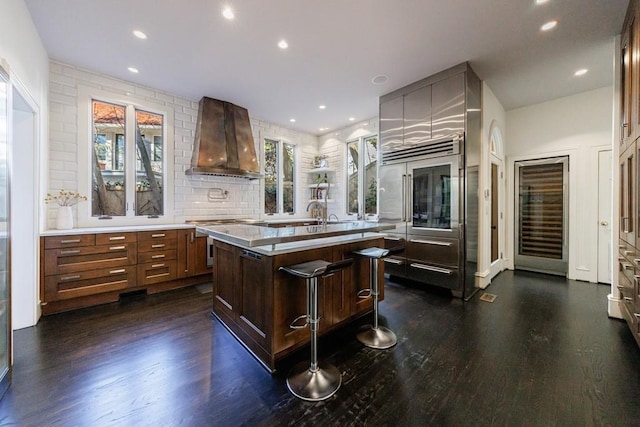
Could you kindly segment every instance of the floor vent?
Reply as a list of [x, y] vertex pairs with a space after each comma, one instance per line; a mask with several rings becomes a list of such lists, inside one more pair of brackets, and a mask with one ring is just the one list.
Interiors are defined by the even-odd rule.
[[497, 297], [498, 296], [493, 294], [487, 293], [483, 293], [480, 297], [479, 299], [482, 301], [489, 302], [494, 302]]

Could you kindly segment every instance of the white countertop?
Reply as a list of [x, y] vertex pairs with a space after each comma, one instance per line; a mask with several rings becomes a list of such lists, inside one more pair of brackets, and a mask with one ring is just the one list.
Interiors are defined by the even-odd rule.
[[58, 229], [47, 230], [41, 233], [40, 236], [51, 236], [68, 235], [85, 234], [102, 233], [133, 232], [151, 230], [179, 229], [190, 228], [195, 228], [194, 224], [177, 223], [179, 224], [166, 224], [144, 225], [117, 226], [103, 227], [77, 228], [65, 230], [56, 230]]
[[328, 224], [324, 226], [315, 225], [311, 226], [285, 227], [280, 228], [266, 227], [244, 224], [229, 224], [210, 226], [197, 226], [198, 232], [210, 235], [217, 240], [258, 251], [266, 251], [269, 256], [284, 251], [290, 252], [302, 248], [311, 248], [315, 246], [320, 246], [335, 242], [340, 243], [348, 241], [355, 241], [359, 238], [373, 238], [380, 235], [366, 235], [378, 231], [395, 228], [390, 224], [366, 221], [347, 222]]

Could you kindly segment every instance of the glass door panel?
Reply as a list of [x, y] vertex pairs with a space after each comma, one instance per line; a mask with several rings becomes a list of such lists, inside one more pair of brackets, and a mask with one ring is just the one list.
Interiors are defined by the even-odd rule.
[[566, 273], [566, 248], [565, 239], [567, 203], [566, 192], [566, 186], [568, 170], [568, 161], [566, 157], [556, 158], [516, 163], [516, 185], [518, 206], [517, 207], [518, 220], [517, 227], [518, 232], [517, 239], [516, 267], [552, 273]]
[[458, 176], [457, 157], [452, 156], [445, 159], [428, 160], [409, 163], [409, 177], [411, 188], [410, 210], [411, 214], [409, 221], [413, 232], [424, 230], [453, 232], [458, 230]]
[[10, 370], [11, 364], [10, 360], [11, 344], [10, 304], [10, 290], [9, 223], [9, 176], [7, 151], [8, 143], [8, 80], [2, 69], [0, 69], [0, 397], [7, 389], [10, 382]]

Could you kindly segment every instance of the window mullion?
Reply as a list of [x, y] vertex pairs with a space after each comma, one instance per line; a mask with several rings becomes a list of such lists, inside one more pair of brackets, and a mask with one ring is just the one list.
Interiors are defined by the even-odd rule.
[[360, 137], [358, 142], [360, 155], [358, 157], [358, 216], [364, 219], [365, 213], [365, 176], [366, 172], [365, 167], [365, 162], [366, 150], [365, 141], [364, 137]]
[[278, 213], [282, 214], [284, 211], [283, 182], [284, 169], [283, 162], [284, 144], [282, 140], [279, 140], [277, 147], [277, 193]]
[[135, 192], [136, 178], [136, 120], [135, 107], [128, 104], [126, 112], [125, 159], [125, 170], [126, 184], [125, 188], [126, 200], [126, 217], [135, 217], [135, 204], [136, 196]]

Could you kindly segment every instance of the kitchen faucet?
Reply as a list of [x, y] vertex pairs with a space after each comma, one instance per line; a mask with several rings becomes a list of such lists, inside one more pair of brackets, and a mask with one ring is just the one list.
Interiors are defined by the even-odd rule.
[[[324, 195], [324, 205], [317, 200], [311, 200], [307, 206], [306, 210], [309, 211], [310, 207], [315, 206], [320, 209], [321, 215], [321, 225], [326, 228], [327, 222], [327, 216], [328, 204], [327, 200], [329, 192], [330, 187], [330, 183], [327, 182], [327, 188]], [[316, 191], [315, 193], [317, 198], [320, 183], [317, 183], [316, 187]]]

